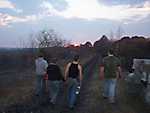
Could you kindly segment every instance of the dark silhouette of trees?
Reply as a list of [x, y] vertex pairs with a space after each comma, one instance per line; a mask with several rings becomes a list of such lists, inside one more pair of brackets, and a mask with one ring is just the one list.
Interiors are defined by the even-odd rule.
[[109, 37], [111, 41], [114, 41], [114, 33], [111, 29], [110, 33], [110, 37]]
[[37, 41], [36, 39], [39, 48], [54, 47], [62, 47], [66, 44], [66, 40], [62, 39], [60, 35], [55, 31], [52, 29], [48, 30], [47, 31], [45, 30], [44, 30], [40, 32], [39, 33], [37, 37]]
[[62, 38], [62, 36], [53, 29], [48, 29], [50, 30], [43, 30], [38, 32], [34, 34], [30, 34], [28, 42], [28, 47], [26, 48], [41, 48], [56, 47], [63, 47], [70, 42]]
[[88, 48], [92, 47], [92, 43], [88, 41], [84, 44], [79, 45], [84, 48]]
[[115, 52], [115, 55], [120, 57], [122, 64], [122, 66], [129, 70], [132, 69], [132, 65], [134, 57], [135, 58], [142, 59], [146, 58], [150, 58], [150, 51], [149, 53], [150, 47], [150, 39], [148, 38], [146, 38], [142, 36], [132, 36], [134, 37], [125, 36], [120, 39], [116, 41], [109, 40], [104, 34], [99, 40], [94, 43], [94, 47], [97, 53], [101, 55], [103, 58], [106, 55], [109, 48], [113, 48]]
[[92, 43], [88, 41], [88, 42], [85, 43], [85, 46], [88, 47], [92, 47]]
[[119, 26], [116, 33], [116, 38], [118, 39], [122, 39], [120, 38], [124, 35], [124, 31], [122, 27], [123, 26]]
[[[60, 48], [65, 46], [65, 45], [69, 43], [70, 42], [62, 38], [60, 34], [58, 33], [53, 29], [48, 29], [50, 30], [44, 30], [40, 31], [37, 33], [33, 35], [31, 35], [29, 42], [30, 40], [30, 47], [31, 49], [36, 48], [37, 48], [37, 54], [40, 53], [42, 53], [44, 56], [46, 60], [47, 60], [53, 56], [50, 54], [53, 54], [49, 52], [49, 49], [53, 47], [53, 48], [57, 49], [55, 48]], [[55, 52], [57, 52], [56, 50]]]
[[119, 55], [122, 61], [124, 67], [126, 67], [129, 71], [132, 67], [132, 63], [134, 58], [150, 58], [149, 47], [150, 49], [150, 41], [147, 41], [149, 40], [141, 36], [134, 36], [130, 38], [131, 37], [125, 36], [127, 37], [123, 37], [119, 40], [115, 42], [114, 41], [113, 47], [117, 54], [118, 55]]
[[111, 43], [108, 38], [104, 35], [99, 39], [99, 40], [94, 43], [94, 47], [98, 53], [99, 53], [103, 56], [104, 56], [108, 53], [107, 52], [111, 45]]

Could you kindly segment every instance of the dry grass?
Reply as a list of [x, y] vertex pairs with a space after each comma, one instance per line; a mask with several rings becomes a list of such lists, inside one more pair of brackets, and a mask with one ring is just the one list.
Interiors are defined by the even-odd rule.
[[[35, 75], [34, 71], [29, 69], [29, 70], [15, 70], [8, 72], [10, 71], [5, 71], [7, 72], [7, 76], [5, 73], [0, 75], [1, 76], [0, 83], [0, 110], [9, 106], [14, 105], [20, 103], [22, 103], [29, 100], [33, 94], [34, 93], [35, 83]], [[66, 65], [70, 60], [61, 60], [60, 62], [59, 60], [59, 66], [60, 64], [63, 72]], [[86, 58], [83, 58], [81, 57], [82, 64], [84, 64], [91, 59], [92, 55]]]
[[[93, 70], [93, 73], [86, 73], [85, 78], [84, 84], [82, 88], [80, 96], [78, 99], [77, 105], [75, 110], [71, 111], [66, 109], [65, 107], [67, 106], [63, 105], [59, 106], [54, 110], [53, 111], [49, 105], [42, 107], [44, 106], [37, 106], [37, 109], [32, 112], [35, 113], [48, 113], [46, 112], [53, 113], [59, 113], [63, 111], [62, 113], [150, 113], [150, 109], [149, 106], [145, 105], [142, 100], [138, 97], [132, 96], [127, 95], [125, 87], [126, 87], [124, 80], [119, 81], [118, 83], [117, 100], [116, 104], [113, 105], [108, 103], [108, 101], [103, 99], [102, 94], [102, 86], [103, 82], [99, 80], [99, 71], [98, 64], [96, 67], [92, 67], [87, 70]], [[18, 76], [15, 83], [7, 84], [7, 89], [6, 87], [2, 89], [1, 88], [2, 93], [0, 93], [0, 106], [2, 107], [15, 104], [15, 103], [30, 102], [31, 102], [31, 96], [33, 93], [34, 86], [34, 82], [35, 78], [34, 73], [28, 72], [22, 74], [19, 73], [15, 76], [19, 75]], [[65, 100], [61, 99], [64, 100], [59, 104], [65, 104]], [[14, 85], [11, 84], [16, 84]]]
[[20, 103], [28, 99], [29, 97], [33, 92], [35, 80], [34, 81], [34, 76], [32, 72], [26, 71], [28, 72], [15, 72], [15, 75], [13, 72], [13, 76], [10, 72], [8, 75], [3, 75], [8, 77], [5, 77], [5, 79], [2, 79], [0, 80], [2, 85], [0, 87], [1, 91], [0, 89], [0, 109], [2, 109], [11, 105], [15, 104], [19, 102]]
[[[114, 104], [110, 104], [108, 101], [108, 100], [103, 99], [102, 94], [103, 85], [103, 81], [100, 81], [99, 78], [98, 65], [96, 69], [94, 72], [95, 73], [91, 75], [87, 81], [84, 91], [82, 93], [79, 102], [80, 100], [79, 106], [78, 104], [77, 108], [73, 113], [150, 113], [150, 109], [149, 106], [144, 103], [142, 99], [138, 96], [131, 96], [127, 95], [126, 88], [125, 90], [126, 85], [124, 80], [120, 80], [118, 83], [118, 88], [117, 92], [116, 103]], [[71, 111], [67, 113], [72, 113]]]

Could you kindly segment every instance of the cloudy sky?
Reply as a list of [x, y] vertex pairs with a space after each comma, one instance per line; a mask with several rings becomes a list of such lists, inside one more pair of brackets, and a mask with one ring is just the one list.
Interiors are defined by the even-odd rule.
[[31, 34], [35, 34], [39, 31], [44, 29], [45, 30], [52, 28], [53, 29], [62, 35], [62, 37], [75, 43], [83, 43], [87, 41], [95, 41], [104, 34], [105, 34], [109, 37], [115, 38], [117, 35], [118, 28], [120, 28], [122, 32], [122, 35], [131, 35], [129, 36], [138, 35], [142, 35], [150, 38], [150, 0], [0, 0], [0, 47], [19, 47], [22, 42], [28, 41]]

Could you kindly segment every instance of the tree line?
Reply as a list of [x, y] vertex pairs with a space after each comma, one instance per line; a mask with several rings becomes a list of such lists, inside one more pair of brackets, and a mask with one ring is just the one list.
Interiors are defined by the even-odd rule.
[[[109, 48], [113, 48], [117, 56], [121, 59], [123, 67], [129, 70], [131, 69], [133, 59], [136, 58], [150, 58], [150, 51], [149, 53], [150, 47], [150, 38], [148, 38], [141, 36], [132, 36], [134, 37], [125, 36], [118, 40], [112, 40], [108, 38], [108, 37], [104, 35], [98, 40], [93, 43], [95, 44], [93, 44], [89, 41], [88, 41], [84, 44], [79, 44], [81, 45], [77, 47], [69, 43], [71, 42], [64, 39], [63, 39], [61, 35], [54, 30], [52, 29], [48, 29], [50, 30], [43, 30], [39, 32], [36, 34], [32, 34], [30, 37], [29, 43], [27, 48], [21, 49], [17, 49], [12, 52], [13, 51], [7, 51], [3, 52], [0, 49], [1, 53], [0, 59], [1, 65], [14, 64], [18, 63], [20, 62], [16, 62], [15, 58], [20, 59], [21, 65], [24, 65], [32, 63], [35, 57], [37, 52], [42, 52], [44, 53], [46, 57], [50, 58], [51, 57], [53, 53], [57, 53], [55, 55], [65, 59], [72, 55], [75, 51], [79, 51], [77, 52], [83, 53], [86, 51], [91, 51], [96, 53], [102, 56], [103, 57], [107, 55], [107, 52]], [[27, 59], [29, 63], [26, 62]], [[24, 61], [25, 61], [25, 62], [21, 62]]]
[[146, 38], [142, 36], [135, 36], [131, 37], [127, 36], [122, 37], [120, 40], [113, 41], [108, 39], [104, 34], [99, 40], [95, 42], [93, 46], [96, 50], [99, 53], [103, 56], [106, 56], [107, 52], [107, 51], [109, 48], [113, 48], [115, 52], [116, 55], [119, 56], [122, 62], [123, 67], [129, 70], [129, 72], [132, 66], [133, 59], [136, 58], [142, 59], [145, 58], [149, 59], [150, 57], [150, 51], [149, 53], [150, 47], [150, 38]]

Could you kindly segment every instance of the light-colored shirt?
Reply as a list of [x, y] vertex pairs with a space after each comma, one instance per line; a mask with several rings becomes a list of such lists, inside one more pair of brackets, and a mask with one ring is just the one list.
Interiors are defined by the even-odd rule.
[[42, 75], [46, 74], [46, 72], [48, 65], [47, 61], [46, 60], [45, 61], [43, 57], [40, 57], [35, 60], [36, 72], [37, 75]]

